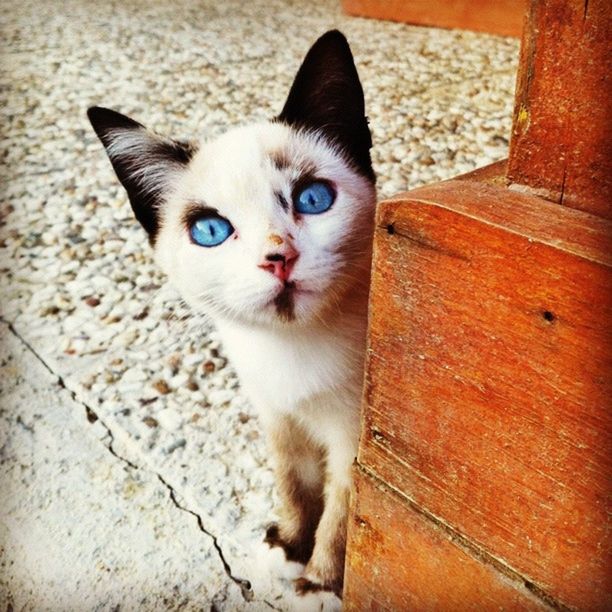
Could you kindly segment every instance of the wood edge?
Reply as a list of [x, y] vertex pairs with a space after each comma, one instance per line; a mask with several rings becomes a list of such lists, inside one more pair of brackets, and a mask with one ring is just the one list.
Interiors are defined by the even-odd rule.
[[398, 194], [378, 203], [376, 222], [377, 229], [388, 229], [390, 217], [396, 209], [402, 206], [422, 205], [438, 207], [547, 245], [573, 254], [608, 267], [612, 267], [612, 221], [577, 209], [561, 206], [534, 195], [515, 191], [499, 185], [497, 176], [484, 171], [480, 175], [478, 171], [460, 177]]
[[502, 186], [508, 186], [508, 181], [506, 176], [508, 164], [508, 159], [506, 158], [463, 174], [456, 176], [448, 180], [457, 180], [474, 181]]
[[[352, 471], [352, 483], [349, 515], [352, 520], [357, 516], [357, 483], [360, 478], [369, 479], [374, 487], [394, 497], [405, 505], [435, 529], [446, 534], [450, 542], [468, 556], [477, 561], [488, 566], [516, 588], [527, 591], [538, 602], [553, 609], [568, 610], [533, 581], [510, 566], [504, 560], [493, 555], [452, 526], [423, 507], [405, 493], [379, 478], [376, 473], [365, 465], [356, 460], [353, 464]], [[345, 562], [345, 585], [346, 583], [346, 572], [349, 564]], [[355, 521], [349, 520], [349, 530]]]

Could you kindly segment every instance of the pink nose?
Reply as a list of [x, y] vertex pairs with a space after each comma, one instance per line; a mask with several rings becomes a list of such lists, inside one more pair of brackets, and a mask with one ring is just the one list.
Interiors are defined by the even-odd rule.
[[273, 253], [266, 255], [263, 262], [258, 266], [261, 268], [271, 273], [282, 281], [284, 282], [288, 281], [296, 261], [299, 255], [293, 248], [287, 248], [281, 252]]

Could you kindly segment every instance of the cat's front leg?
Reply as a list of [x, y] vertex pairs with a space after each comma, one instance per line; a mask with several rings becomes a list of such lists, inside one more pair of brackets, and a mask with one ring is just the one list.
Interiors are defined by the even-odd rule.
[[316, 531], [315, 540], [315, 546], [310, 560], [303, 575], [295, 581], [296, 593], [303, 595], [309, 593], [323, 591], [332, 591], [340, 597], [342, 593], [346, 539], [347, 518], [349, 502], [349, 487], [330, 481], [326, 487], [325, 502], [325, 508]]
[[332, 591], [340, 597], [342, 592], [346, 541], [346, 536], [351, 478], [351, 467], [354, 457], [354, 442], [349, 437], [345, 440], [335, 438], [326, 450], [326, 477], [324, 489], [324, 508], [316, 532], [313, 552], [302, 577], [294, 582], [298, 594], [305, 594], [323, 590]]
[[265, 542], [271, 547], [282, 547], [287, 560], [306, 564], [310, 558], [314, 547], [316, 529], [323, 510], [323, 449], [312, 441], [308, 433], [291, 416], [279, 416], [266, 424], [269, 443], [273, 456], [278, 491], [281, 503], [279, 510], [280, 521], [267, 528]]

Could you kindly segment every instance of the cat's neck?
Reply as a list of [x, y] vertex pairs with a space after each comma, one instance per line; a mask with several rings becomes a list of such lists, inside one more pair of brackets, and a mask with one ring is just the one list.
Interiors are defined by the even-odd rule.
[[291, 410], [308, 399], [343, 387], [360, 388], [365, 350], [367, 323], [367, 292], [348, 297], [335, 315], [313, 320], [310, 324], [297, 326], [287, 325], [271, 327], [259, 327], [221, 319], [216, 323], [230, 360], [236, 369], [244, 389], [255, 403], [280, 410]]

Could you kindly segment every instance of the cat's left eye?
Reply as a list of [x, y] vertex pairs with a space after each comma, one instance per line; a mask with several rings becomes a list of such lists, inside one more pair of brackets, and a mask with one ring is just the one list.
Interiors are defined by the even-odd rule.
[[234, 228], [228, 220], [219, 216], [205, 216], [197, 219], [190, 225], [190, 233], [191, 237], [196, 244], [206, 247], [212, 247], [217, 246], [224, 242], [228, 237], [234, 233]]
[[302, 188], [296, 194], [294, 198], [294, 207], [297, 212], [303, 214], [319, 214], [328, 210], [332, 205], [335, 199], [335, 193], [331, 186], [327, 183], [322, 181], [315, 181]]

